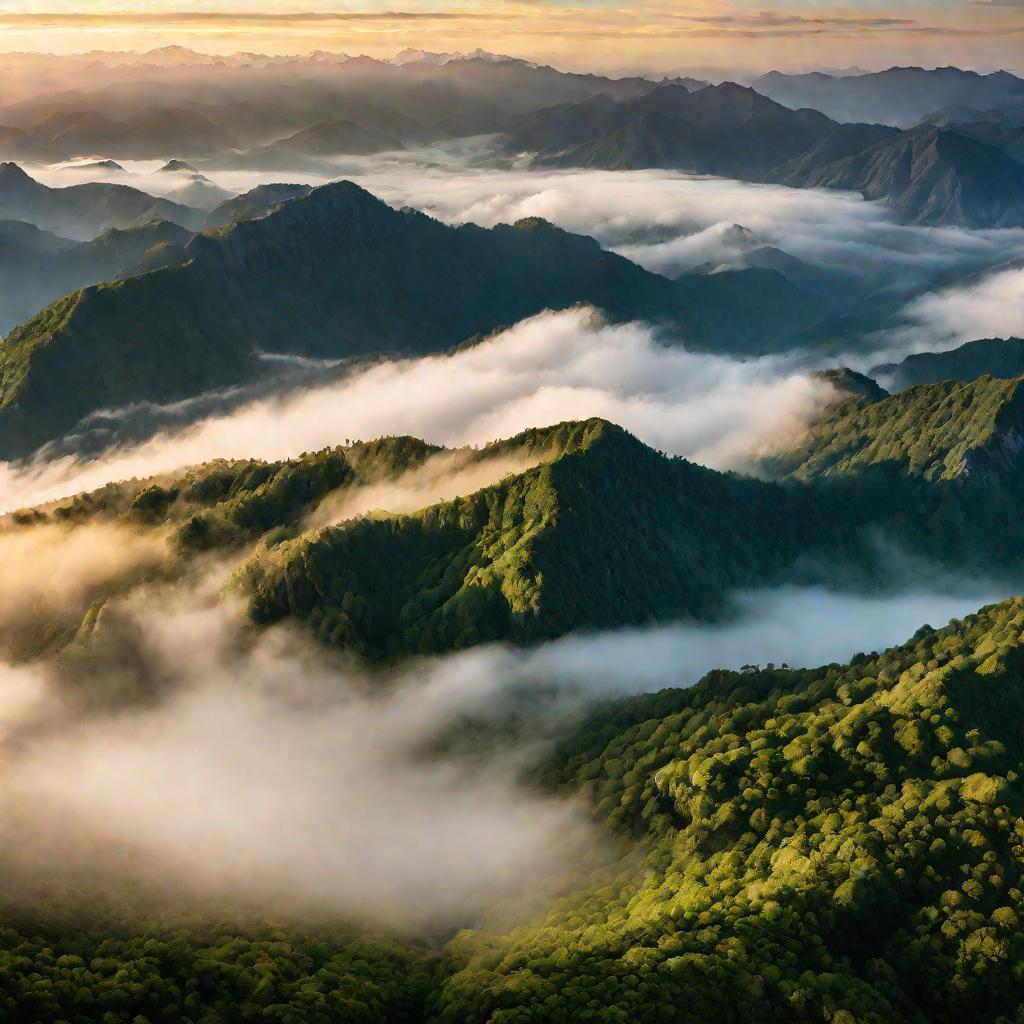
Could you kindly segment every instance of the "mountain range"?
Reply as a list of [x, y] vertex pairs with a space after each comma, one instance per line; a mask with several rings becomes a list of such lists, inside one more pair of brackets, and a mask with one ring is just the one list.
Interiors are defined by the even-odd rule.
[[1024, 227], [1024, 167], [1007, 153], [956, 130], [926, 125], [877, 142], [847, 156], [820, 163], [802, 156], [793, 167], [778, 167], [769, 177], [787, 186], [833, 188], [860, 192], [866, 199], [879, 200], [896, 211], [903, 222], [932, 225], [951, 225], [981, 228]]
[[[252, 62], [163, 60], [107, 63], [99, 58], [83, 65], [58, 59], [43, 75], [46, 87], [0, 107], [0, 156], [13, 160], [49, 162], [99, 154], [116, 159], [165, 158], [167, 154], [229, 158], [333, 121], [352, 122], [353, 128], [318, 129], [320, 148], [331, 134], [335, 145], [350, 141], [365, 153], [368, 137], [378, 132], [406, 145], [504, 129], [508, 118], [555, 103], [580, 100], [599, 94], [622, 97], [649, 91], [655, 84], [641, 77], [616, 78], [561, 72], [553, 68], [481, 53], [451, 60], [422, 59], [393, 62], [337, 54]], [[21, 67], [7, 80], [0, 72], [0, 85], [9, 85], [8, 96], [24, 92], [33, 73]], [[679, 78], [681, 86], [698, 87], [704, 83]]]
[[67, 431], [91, 411], [142, 401], [173, 402], [215, 387], [245, 382], [266, 368], [255, 356], [270, 353], [334, 359], [385, 354], [436, 352], [492, 332], [542, 310], [590, 303], [613, 319], [644, 319], [686, 336], [688, 345], [756, 352], [766, 345], [782, 346], [827, 313], [829, 303], [801, 290], [776, 271], [757, 268], [668, 280], [603, 249], [591, 238], [570, 234], [536, 218], [485, 230], [469, 224], [451, 228], [413, 210], [394, 210], [351, 182], [338, 182], [289, 199], [265, 215], [194, 235], [166, 269], [71, 293], [10, 333], [0, 349], [0, 458], [21, 455]]
[[617, 102], [606, 96], [570, 105], [553, 107], [523, 118], [520, 125], [510, 133], [506, 144], [511, 151], [537, 152], [546, 165], [624, 169], [667, 167], [730, 177], [759, 178], [776, 165], [805, 151], [837, 127], [828, 118], [814, 110], [791, 111], [749, 89], [730, 83], [691, 91], [676, 85], [662, 85], [641, 96]]
[[821, 73], [791, 74], [773, 71], [756, 79], [752, 84], [758, 92], [790, 108], [812, 107], [841, 122], [878, 122], [902, 128], [911, 127], [935, 112], [955, 106], [977, 110], [996, 110], [1024, 106], [1024, 80], [1006, 71], [984, 74], [952, 67], [929, 69], [918, 67], [894, 67], [884, 71], [840, 76]]
[[[1010, 597], [965, 615], [964, 579], [981, 592], [1010, 593], [1024, 576], [1024, 340], [979, 336], [1000, 331], [1013, 309], [978, 327], [978, 340], [871, 368], [869, 376], [828, 353], [876, 352], [899, 327], [1015, 301], [1022, 225], [1018, 78], [897, 68], [877, 74], [766, 75], [758, 89], [570, 74], [484, 51], [407, 50], [388, 61], [321, 52], [303, 57], [211, 56], [174, 46], [144, 53], [98, 53], [66, 60], [11, 53], [0, 63], [0, 150], [140, 180], [112, 156], [146, 153], [167, 163], [150, 174], [186, 203], [157, 199], [121, 183], [50, 188], [0, 163], [0, 483], [50, 493], [118, 479], [0, 516], [0, 1008], [11, 1024], [1024, 1024], [1024, 597]], [[239, 427], [161, 435], [264, 396], [369, 372], [389, 375], [391, 356], [435, 356], [432, 369], [506, 345], [529, 378], [535, 349], [514, 347], [546, 316], [481, 350], [492, 333], [541, 313], [581, 306], [582, 402], [622, 393], [650, 431], [757, 427], [759, 460], [747, 473], [721, 472], [662, 452], [604, 417], [535, 425], [512, 438], [450, 449], [413, 436], [331, 439], [331, 447], [301, 452], [276, 402], [248, 405], [244, 443], [291, 457], [231, 458]], [[213, 161], [240, 180], [255, 167], [336, 175], [335, 155], [400, 150], [473, 132], [506, 133], [471, 170], [662, 166], [777, 185], [854, 190], [888, 205], [907, 224], [1000, 228], [983, 233], [899, 227], [863, 204], [843, 231], [820, 208], [854, 205], [760, 187], [729, 208], [735, 184], [664, 202], [636, 175], [637, 204], [610, 209], [623, 253], [682, 242], [689, 252], [721, 254], [677, 277], [653, 273], [594, 240], [529, 216], [512, 224], [452, 226], [346, 182], [263, 184], [238, 196], [204, 177]], [[909, 607], [954, 607], [897, 645], [878, 639], [878, 619]], [[805, 430], [766, 431], [795, 396], [818, 410]], [[485, 386], [467, 396], [485, 425], [507, 420]], [[444, 435], [493, 429], [432, 420], [424, 431]], [[858, 284], [856, 256], [888, 248]], [[685, 205], [708, 197], [706, 236]]]
[[28, 222], [39, 228], [74, 240], [87, 241], [112, 228], [131, 228], [155, 220], [169, 221], [185, 228], [199, 229], [204, 219], [203, 214], [184, 205], [157, 198], [127, 185], [92, 182], [53, 188], [37, 182], [15, 164], [3, 162], [0, 166], [0, 219]]
[[732, 589], [785, 582], [872, 587], [895, 572], [875, 545], [879, 538], [936, 565], [1013, 573], [1023, 564], [1016, 547], [1021, 538], [1012, 513], [1019, 495], [1024, 409], [1021, 381], [983, 378], [968, 384], [945, 382], [887, 397], [855, 395], [839, 403], [791, 450], [766, 463], [779, 483], [735, 477], [657, 455], [621, 430], [600, 421], [562, 426], [546, 436], [527, 437], [529, 451], [546, 450], [543, 465], [472, 495], [409, 515], [359, 519], [297, 537], [256, 556], [245, 572], [252, 616], [263, 624], [287, 616], [302, 619], [323, 639], [374, 657], [452, 649], [487, 640], [532, 641], [574, 631], [727, 614]]
[[603, 96], [526, 115], [507, 135], [505, 146], [512, 153], [531, 153], [539, 165], [612, 169], [663, 168], [806, 188], [826, 187], [859, 192], [866, 198], [881, 201], [906, 223], [986, 228], [1024, 226], [1024, 180], [1014, 147], [1018, 140], [1012, 130], [986, 132], [926, 124], [904, 131], [870, 122], [839, 124], [813, 109], [791, 110], [748, 88], [725, 83], [690, 92], [677, 86], [661, 86], [640, 97], [616, 101]]
[[[0, 220], [0, 333], [9, 331], [58, 298], [89, 285], [108, 282], [187, 262], [188, 256], [185, 246], [196, 232], [166, 220], [145, 220], [126, 228], [111, 227], [87, 241], [77, 241], [47, 232], [26, 221]], [[219, 202], [208, 214], [196, 209], [178, 219], [220, 228], [238, 220], [262, 216], [287, 201], [310, 193], [309, 185], [272, 184], [259, 186], [239, 196], [217, 190], [203, 192], [200, 199]], [[28, 210], [41, 219], [61, 217], [61, 211], [42, 203]], [[169, 174], [191, 178], [191, 172], [169, 164]]]
[[172, 533], [174, 550], [184, 565], [210, 549], [241, 559], [232, 577], [256, 625], [297, 619], [322, 641], [375, 662], [418, 653], [438, 653], [491, 641], [530, 643], [577, 631], [729, 616], [734, 590], [785, 584], [815, 584], [867, 591], [908, 582], [906, 563], [891, 559], [892, 548], [939, 569], [1010, 574], [1024, 570], [1018, 516], [1024, 429], [1022, 379], [925, 384], [890, 396], [855, 374], [836, 375], [837, 400], [803, 438], [764, 462], [765, 480], [724, 474], [655, 452], [620, 428], [599, 419], [534, 430], [466, 455], [467, 464], [486, 465], [512, 456], [531, 465], [486, 487], [409, 513], [363, 512], [324, 527], [312, 515], [322, 502], [421, 465], [440, 450], [411, 438], [398, 438], [308, 454], [284, 463], [212, 463], [178, 477], [130, 481], [15, 517], [19, 523], [118, 521]]

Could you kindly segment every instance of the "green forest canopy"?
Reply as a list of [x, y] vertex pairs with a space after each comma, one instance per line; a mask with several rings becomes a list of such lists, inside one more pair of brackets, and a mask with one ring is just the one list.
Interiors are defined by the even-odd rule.
[[[270, 463], [247, 460], [207, 463], [174, 478], [116, 484], [14, 518], [26, 529], [37, 523], [115, 523], [134, 531], [165, 531], [171, 536], [173, 557], [164, 572], [183, 574], [202, 552], [216, 551], [235, 565], [231, 583], [244, 594], [252, 622], [262, 625], [288, 618], [300, 620], [322, 640], [372, 660], [451, 650], [495, 640], [529, 643], [577, 630], [729, 615], [732, 591], [781, 584], [822, 584], [862, 590], [905, 581], [884, 551], [887, 544], [942, 569], [1014, 576], [1024, 570], [1024, 529], [1017, 511], [1023, 498], [1013, 440], [1020, 432], [1018, 382], [983, 377], [973, 383], [928, 385], [874, 402], [852, 397], [819, 423], [791, 454], [774, 460], [781, 480], [767, 481], [714, 471], [655, 451], [612, 423], [597, 419], [542, 428], [467, 454], [471, 461], [524, 452], [538, 464], [469, 494], [407, 514], [371, 513], [325, 527], [312, 525], [309, 515], [325, 498], [414, 469], [441, 450], [412, 438], [386, 438]], [[81, 607], [56, 632], [64, 644], [74, 637], [89, 607]]]

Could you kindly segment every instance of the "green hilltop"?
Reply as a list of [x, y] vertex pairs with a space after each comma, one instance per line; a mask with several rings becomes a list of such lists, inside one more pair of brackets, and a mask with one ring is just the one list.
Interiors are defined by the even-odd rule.
[[1015, 460], [1024, 423], [1021, 378], [1000, 379], [985, 375], [968, 382], [949, 380], [913, 387], [876, 401], [849, 399], [830, 415], [812, 427], [798, 445], [775, 462], [772, 467], [783, 475], [802, 480], [853, 475], [882, 469], [901, 475], [933, 481], [951, 481], [994, 468], [1005, 460]]
[[706, 617], [724, 611], [727, 590], [798, 574], [797, 560], [815, 552], [840, 557], [844, 545], [858, 542], [831, 528], [823, 507], [796, 490], [723, 474], [659, 454], [611, 423], [594, 420], [554, 427], [546, 440], [552, 456], [540, 465], [462, 498], [437, 504], [410, 515], [360, 518], [305, 534], [258, 553], [239, 575], [250, 592], [250, 614], [262, 624], [290, 615], [306, 621], [321, 638], [373, 657], [440, 651], [495, 640], [530, 642], [582, 628], [607, 628], [684, 617]]
[[[234, 566], [230, 579], [256, 625], [296, 619], [323, 641], [374, 661], [452, 650], [494, 640], [528, 644], [574, 631], [729, 616], [733, 592], [783, 584], [814, 584], [864, 590], [906, 582], [907, 566], [886, 554], [892, 549], [939, 569], [1014, 577], [1023, 569], [1016, 456], [1017, 383], [983, 378], [968, 385], [939, 384], [875, 401], [849, 398], [823, 419], [794, 451], [774, 461], [784, 469], [777, 481], [723, 474], [653, 450], [619, 427], [598, 419], [535, 430], [463, 455], [469, 464], [509, 455], [528, 456], [529, 465], [412, 512], [367, 511], [332, 520], [314, 515], [319, 507], [381, 480], [395, 480], [443, 451], [412, 438], [393, 438], [311, 453], [279, 462], [213, 462], [164, 479], [121, 483], [13, 517], [14, 524], [112, 522], [141, 534], [167, 534], [171, 551], [162, 573], [183, 574], [204, 552], [217, 551]], [[942, 415], [920, 422], [936, 406], [936, 395], [946, 401]], [[67, 620], [62, 636], [75, 635], [75, 621]]]

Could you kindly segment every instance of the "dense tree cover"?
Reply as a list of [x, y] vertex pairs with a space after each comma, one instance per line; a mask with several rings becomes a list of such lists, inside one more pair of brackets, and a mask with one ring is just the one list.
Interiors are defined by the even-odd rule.
[[1022, 569], [1017, 464], [1018, 411], [1017, 382], [983, 378], [969, 385], [942, 384], [881, 399], [849, 398], [816, 425], [793, 453], [774, 459], [774, 468], [790, 478], [774, 483], [721, 474], [654, 452], [620, 429], [596, 420], [577, 425], [543, 465], [472, 495], [407, 515], [355, 520], [263, 550], [238, 577], [251, 590], [250, 611], [257, 622], [271, 622], [287, 615], [307, 620], [320, 637], [372, 657], [445, 650], [496, 638], [527, 642], [581, 628], [603, 628], [683, 617], [723, 615], [730, 590], [777, 583], [837, 583], [862, 587], [900, 576], [901, 566], [884, 555], [884, 542], [935, 565], [1012, 574]]
[[251, 459], [215, 460], [166, 477], [112, 483], [41, 509], [27, 509], [12, 516], [20, 526], [52, 522], [73, 525], [102, 521], [145, 527], [171, 528], [176, 546], [185, 554], [217, 546], [232, 547], [261, 536], [277, 527], [296, 527], [325, 495], [343, 488], [361, 486], [409, 471], [443, 449], [409, 436], [392, 436], [304, 453], [294, 458], [272, 462]]
[[83, 290], [10, 333], [2, 345], [19, 370], [12, 376], [0, 362], [0, 458], [19, 456], [65, 432], [90, 411], [145, 400], [167, 402], [252, 378], [262, 371], [254, 351], [338, 358], [398, 351], [437, 352], [544, 310], [590, 301], [615, 317], [692, 318], [674, 283], [601, 248], [593, 239], [573, 235], [536, 220], [484, 229], [471, 225], [452, 228], [416, 211], [394, 209], [351, 182], [336, 182], [297, 197], [258, 219], [245, 220], [192, 237], [182, 265]]
[[886, 554], [893, 547], [934, 566], [1015, 576], [1023, 567], [1017, 443], [1024, 424], [1019, 424], [1017, 382], [982, 378], [971, 384], [942, 383], [874, 401], [862, 393], [837, 405], [791, 453], [773, 460], [776, 471], [790, 475], [774, 482], [723, 474], [653, 451], [620, 428], [599, 420], [562, 424], [461, 453], [469, 462], [516, 455], [539, 463], [479, 491], [408, 514], [372, 513], [319, 529], [309, 515], [321, 502], [419, 466], [438, 449], [411, 438], [389, 438], [311, 453], [283, 462], [216, 461], [171, 478], [114, 484], [41, 510], [29, 510], [14, 517], [18, 523], [115, 521], [136, 531], [168, 531], [174, 544], [166, 572], [181, 573], [201, 553], [214, 548], [238, 562], [231, 577], [260, 625], [292, 616], [307, 623], [321, 640], [373, 659], [449, 650], [491, 640], [530, 642], [582, 628], [609, 628], [684, 617], [713, 618], [728, 614], [731, 591], [781, 583], [868, 588], [904, 580], [905, 563]]
[[381, 935], [359, 934], [345, 927], [300, 925], [288, 920], [239, 919], [237, 914], [217, 913], [216, 908], [172, 910], [152, 893], [150, 903], [141, 899], [138, 886], [114, 881], [106, 895], [59, 888], [28, 903], [21, 897], [5, 898], [0, 909], [0, 1017], [15, 1024], [228, 1024], [271, 1021], [283, 1024], [415, 1024], [420, 1021], [436, 954], [423, 943]]
[[545, 441], [555, 453], [547, 462], [468, 496], [434, 505], [415, 514], [356, 519], [261, 550], [238, 576], [250, 592], [250, 611], [256, 622], [267, 623], [288, 615], [306, 619], [319, 637], [371, 657], [440, 651], [492, 640], [532, 641], [582, 627], [607, 627], [722, 612], [728, 589], [773, 580], [786, 571], [788, 580], [801, 579], [800, 558], [818, 552], [843, 565], [867, 559], [860, 537], [832, 513], [828, 496], [810, 498], [800, 490], [722, 474], [654, 452], [620, 429], [598, 419], [556, 428]]
[[462, 1024], [522, 1022], [705, 1022], [716, 1019], [855, 1024], [1024, 1021], [1024, 931], [1020, 924], [1024, 885], [1024, 792], [1024, 599], [1013, 599], [937, 631], [924, 627], [903, 647], [817, 670], [714, 672], [695, 687], [618, 701], [598, 711], [563, 740], [540, 775], [548, 785], [585, 794], [612, 830], [639, 839], [644, 864], [597, 876], [590, 890], [556, 904], [542, 922], [506, 933], [463, 932], [446, 949], [445, 971], [432, 998], [433, 1020]]
[[[187, 576], [193, 565], [203, 566], [202, 555], [215, 549], [229, 559], [240, 558], [238, 550], [264, 536], [287, 536], [301, 528], [307, 516], [323, 497], [401, 474], [416, 467], [440, 449], [410, 437], [387, 437], [309, 453], [283, 461], [217, 460], [167, 477], [117, 482], [46, 507], [19, 511], [0, 523], [0, 551], [18, 551], [19, 530], [28, 549], [61, 541], [82, 556], [89, 542], [89, 527], [110, 525], [120, 532], [95, 536], [96, 542], [138, 552], [138, 557], [112, 561], [108, 572], [95, 562], [89, 581], [70, 588], [57, 586], [51, 601], [45, 579], [29, 587], [33, 606], [0, 615], [0, 657], [24, 660], [95, 641], [97, 632], [110, 626], [104, 602], [137, 586]], [[34, 539], [33, 527], [67, 530], [68, 534], [50, 532]], [[77, 543], [73, 531], [82, 528], [86, 537]]]
[[1024, 410], [1019, 378], [1003, 379], [984, 376], [969, 382], [947, 381], [915, 387], [875, 402], [848, 398], [834, 413], [813, 426], [801, 442], [774, 462], [773, 467], [781, 473], [800, 480], [851, 475], [880, 469], [933, 481], [963, 478], [1005, 454], [1016, 455], [1015, 443]]

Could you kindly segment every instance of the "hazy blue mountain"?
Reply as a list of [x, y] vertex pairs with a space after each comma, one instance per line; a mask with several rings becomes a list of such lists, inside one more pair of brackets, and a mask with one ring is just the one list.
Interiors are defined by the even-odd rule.
[[793, 187], [823, 187], [859, 191], [867, 198], [880, 201], [893, 208], [901, 220], [910, 223], [988, 228], [1024, 227], [1024, 175], [1019, 164], [1004, 152], [951, 129], [923, 126], [875, 144], [853, 155], [816, 166], [802, 159], [794, 165], [784, 166], [774, 180]]
[[348, 154], [361, 155], [406, 148], [399, 140], [381, 131], [366, 127], [346, 119], [332, 118], [312, 125], [288, 137], [247, 153], [245, 159], [257, 165], [267, 165], [305, 157], [325, 157]]
[[513, 151], [537, 152], [540, 162], [553, 165], [626, 169], [659, 167], [745, 178], [757, 178], [776, 165], [807, 150], [837, 127], [828, 118], [813, 110], [791, 111], [748, 88], [728, 83], [691, 92], [677, 85], [662, 85], [641, 96], [616, 103], [603, 96], [572, 107], [554, 107], [523, 119], [509, 134], [506, 146]]
[[167, 221], [153, 221], [128, 229], [111, 228], [88, 242], [76, 242], [49, 234], [23, 222], [0, 222], [0, 336], [56, 299], [85, 286], [168, 265], [170, 247], [179, 253], [193, 232]]
[[838, 77], [816, 72], [804, 74], [789, 74], [773, 71], [755, 80], [752, 86], [759, 92], [791, 108], [812, 107], [841, 122], [876, 122], [901, 127], [910, 127], [935, 111], [945, 107], [964, 106], [982, 110], [1021, 106], [1024, 101], [1024, 80], [1005, 71], [984, 75], [952, 67], [929, 70], [918, 67], [894, 67], [885, 71]]
[[16, 164], [3, 162], [0, 166], [0, 219], [26, 221], [43, 229], [72, 239], [88, 240], [111, 228], [129, 228], [156, 220], [169, 221], [186, 228], [199, 228], [205, 214], [188, 206], [157, 198], [127, 185], [92, 182], [57, 188], [52, 188], [35, 181]]

